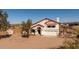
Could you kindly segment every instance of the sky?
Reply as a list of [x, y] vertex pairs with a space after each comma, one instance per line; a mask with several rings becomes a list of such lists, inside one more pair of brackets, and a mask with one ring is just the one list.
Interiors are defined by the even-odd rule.
[[28, 21], [26, 20], [31, 19], [33, 23], [34, 23], [45, 18], [49, 18], [53, 20], [55, 20], [58, 16], [60, 18], [60, 22], [78, 22], [79, 20], [79, 9], [4, 9], [4, 12], [5, 10], [8, 14], [8, 21], [13, 24], [20, 23], [23, 21]]

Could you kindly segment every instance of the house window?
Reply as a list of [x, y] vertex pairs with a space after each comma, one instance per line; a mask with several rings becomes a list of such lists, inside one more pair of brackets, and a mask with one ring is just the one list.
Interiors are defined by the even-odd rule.
[[52, 26], [47, 26], [49, 28]]
[[46, 26], [49, 28], [55, 28], [55, 26]]
[[52, 26], [52, 28], [55, 28], [55, 26]]

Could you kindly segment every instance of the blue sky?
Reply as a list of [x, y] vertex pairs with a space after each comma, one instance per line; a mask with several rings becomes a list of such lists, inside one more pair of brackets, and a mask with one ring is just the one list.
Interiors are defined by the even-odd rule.
[[74, 22], [75, 20], [75, 22], [79, 21], [79, 10], [77, 9], [5, 9], [7, 10], [3, 10], [6, 11], [8, 14], [8, 21], [11, 23], [21, 23], [23, 21], [28, 21], [26, 20], [30, 18], [30, 20], [31, 18], [33, 23], [34, 23], [39, 20], [46, 18], [55, 19], [58, 17], [60, 18], [60, 22]]

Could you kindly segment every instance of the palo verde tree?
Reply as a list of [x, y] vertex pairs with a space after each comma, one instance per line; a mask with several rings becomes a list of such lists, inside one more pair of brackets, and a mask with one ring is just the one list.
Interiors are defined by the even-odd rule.
[[2, 10], [0, 10], [0, 30], [4, 31], [7, 30], [10, 25], [8, 21], [7, 20], [8, 16], [7, 12], [5, 12]]

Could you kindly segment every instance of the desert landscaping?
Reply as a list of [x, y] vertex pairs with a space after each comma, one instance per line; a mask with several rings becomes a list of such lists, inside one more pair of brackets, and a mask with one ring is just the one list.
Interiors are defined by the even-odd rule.
[[[3, 11], [4, 10], [0, 10], [0, 49], [27, 49], [25, 48], [30, 49], [63, 49], [61, 48], [66, 49], [72, 49], [79, 48], [79, 39], [78, 41], [79, 37], [79, 22], [72, 22], [68, 23], [70, 22], [64, 23], [60, 22], [60, 18], [58, 17], [54, 19], [48, 18], [44, 18], [40, 20], [38, 20], [38, 21], [34, 23], [34, 21], [32, 19], [28, 18], [27, 20], [23, 21], [23, 20], [19, 23], [13, 24], [11, 23], [7, 20], [11, 15], [8, 16], [8, 13]], [[18, 13], [14, 13], [16, 14], [18, 15]], [[16, 10], [17, 12], [19, 11], [17, 10]], [[22, 16], [23, 17], [26, 15]], [[13, 17], [10, 19], [11, 20]], [[18, 18], [18, 16], [16, 17]], [[21, 10], [20, 11], [21, 13]], [[24, 10], [23, 11], [24, 13]], [[13, 12], [12, 13], [13, 15]]]
[[[56, 49], [61, 47], [62, 45], [63, 47], [64, 42], [68, 40], [70, 40], [68, 41], [72, 40], [72, 38], [62, 37], [57, 36], [59, 37], [47, 36], [40, 35], [42, 36], [38, 35], [30, 35], [30, 37], [29, 38], [25, 37], [21, 37], [21, 33], [19, 32], [22, 30], [19, 30], [18, 26], [15, 30], [14, 34], [10, 37], [5, 38], [1, 38], [0, 41], [0, 49], [27, 49], [25, 48], [30, 49]], [[77, 28], [78, 28], [78, 27], [77, 26]]]

